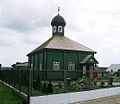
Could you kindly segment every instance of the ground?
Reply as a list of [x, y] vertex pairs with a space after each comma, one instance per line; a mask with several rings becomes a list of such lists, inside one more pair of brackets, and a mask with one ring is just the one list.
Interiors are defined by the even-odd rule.
[[23, 104], [23, 103], [22, 99], [17, 96], [11, 89], [4, 85], [0, 82], [0, 104]]
[[81, 102], [73, 103], [74, 104], [120, 104], [120, 95], [116, 95], [114, 96], [106, 97], [92, 100], [85, 101]]

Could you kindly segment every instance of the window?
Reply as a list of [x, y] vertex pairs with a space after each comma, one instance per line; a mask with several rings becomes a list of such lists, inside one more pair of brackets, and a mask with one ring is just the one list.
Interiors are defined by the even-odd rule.
[[69, 62], [68, 65], [68, 70], [72, 71], [75, 70], [75, 62]]
[[56, 30], [56, 26], [53, 26], [53, 31], [55, 34]]
[[39, 67], [40, 70], [42, 70], [42, 62], [40, 62]]
[[58, 32], [62, 32], [62, 26], [58, 26]]
[[60, 70], [60, 62], [53, 62], [53, 70]]

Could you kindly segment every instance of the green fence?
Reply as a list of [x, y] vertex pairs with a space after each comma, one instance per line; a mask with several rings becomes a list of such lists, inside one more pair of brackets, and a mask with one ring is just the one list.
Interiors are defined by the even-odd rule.
[[[87, 71], [85, 76], [84, 74], [83, 76], [83, 72], [80, 70], [70, 71], [66, 70], [56, 71], [44, 69], [40, 70], [34, 69], [22, 69], [16, 70], [12, 69], [10, 70], [0, 70], [0, 80], [1, 80], [6, 83], [12, 86], [22, 92], [26, 93], [28, 95], [28, 99], [31, 96], [37, 96], [49, 94], [50, 93], [44, 92], [43, 93], [44, 88], [43, 87], [46, 82], [47, 87], [51, 81], [52, 82], [54, 90], [53, 94], [54, 93], [60, 93], [69, 92], [85, 90], [91, 89], [99, 87], [100, 86], [96, 86], [94, 82], [95, 82], [92, 78], [91, 73], [90, 75], [86, 75], [88, 74], [93, 72]], [[104, 72], [98, 72], [98, 79], [96, 80], [99, 85], [101, 84], [101, 87], [105, 87], [107, 84], [108, 86], [108, 73]], [[120, 82], [119, 78], [120, 76], [117, 74], [115, 75], [114, 76], [119, 79], [117, 80]], [[104, 83], [105, 81], [105, 85], [104, 85], [103, 81]], [[103, 86], [102, 84], [103, 83]], [[92, 85], [93, 84], [95, 85]]]

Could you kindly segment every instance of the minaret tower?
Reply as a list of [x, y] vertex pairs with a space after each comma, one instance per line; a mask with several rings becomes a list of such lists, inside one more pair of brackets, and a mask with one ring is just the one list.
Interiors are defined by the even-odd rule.
[[60, 17], [59, 11], [60, 13], [60, 8], [58, 6], [58, 15], [53, 18], [51, 22], [52, 28], [52, 35], [54, 36], [55, 35], [59, 35], [64, 36], [64, 28], [66, 24], [66, 23], [63, 17], [61, 15]]

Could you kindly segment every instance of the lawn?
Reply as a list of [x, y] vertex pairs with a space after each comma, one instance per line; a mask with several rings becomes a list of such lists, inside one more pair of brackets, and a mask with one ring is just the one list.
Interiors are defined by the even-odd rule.
[[23, 104], [23, 103], [22, 99], [15, 94], [12, 90], [0, 82], [0, 104]]

